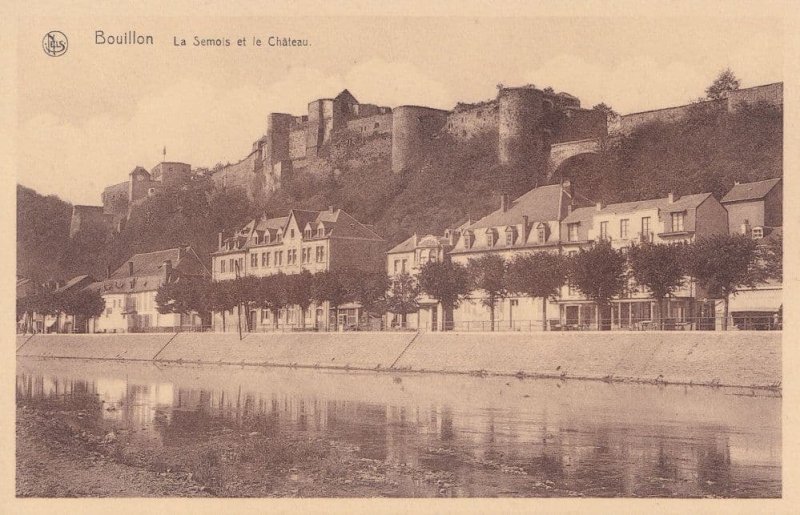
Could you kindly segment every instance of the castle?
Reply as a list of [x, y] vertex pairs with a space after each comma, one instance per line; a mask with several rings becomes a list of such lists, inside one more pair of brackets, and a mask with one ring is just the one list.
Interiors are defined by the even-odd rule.
[[595, 110], [581, 108], [579, 99], [567, 93], [561, 93], [526, 86], [511, 88], [501, 87], [495, 100], [473, 104], [458, 104], [451, 112], [423, 106], [404, 105], [393, 108], [361, 103], [346, 89], [333, 98], [317, 99], [308, 104], [308, 114], [297, 116], [281, 113], [272, 113], [268, 116], [265, 134], [253, 144], [251, 153], [240, 162], [223, 167], [211, 176], [218, 187], [243, 187], [252, 198], [265, 190], [279, 189], [282, 180], [294, 172], [306, 169], [338, 135], [363, 140], [375, 136], [383, 136], [391, 141], [391, 169], [397, 173], [414, 167], [422, 156], [425, 141], [445, 133], [459, 140], [467, 140], [479, 134], [488, 133], [498, 139], [498, 162], [512, 166], [548, 157], [553, 146], [559, 147], [558, 157], [563, 155], [565, 146], [598, 148], [607, 135], [606, 113]]
[[[467, 141], [479, 135], [496, 138], [498, 163], [514, 167], [533, 164], [541, 179], [549, 178], [561, 166], [574, 157], [601, 152], [608, 139], [628, 135], [640, 126], [655, 122], [673, 122], [685, 118], [697, 104], [708, 109], [735, 111], [740, 105], [762, 102], [781, 107], [783, 103], [783, 83], [775, 83], [728, 92], [723, 99], [611, 117], [603, 110], [582, 108], [579, 99], [567, 93], [532, 86], [512, 87], [499, 86], [497, 96], [492, 100], [471, 104], [459, 103], [450, 111], [415, 105], [402, 105], [393, 108], [361, 103], [346, 89], [333, 98], [316, 99], [308, 104], [307, 114], [299, 115], [272, 113], [268, 115], [265, 134], [253, 143], [251, 152], [239, 162], [223, 166], [209, 174], [216, 188], [240, 188], [253, 199], [280, 188], [283, 180], [298, 172], [318, 170], [319, 162], [324, 161], [333, 142], [337, 137], [360, 143], [379, 138], [384, 158], [390, 158], [392, 171], [398, 173], [415, 168], [425, 155], [426, 142], [445, 135], [460, 141]], [[191, 180], [192, 170], [187, 163], [161, 162], [149, 172], [139, 166], [130, 172], [128, 181], [107, 187], [102, 194], [103, 206], [74, 206], [70, 233], [72, 237], [89, 223], [103, 223], [119, 231], [135, 205], [165, 188], [179, 185]]]

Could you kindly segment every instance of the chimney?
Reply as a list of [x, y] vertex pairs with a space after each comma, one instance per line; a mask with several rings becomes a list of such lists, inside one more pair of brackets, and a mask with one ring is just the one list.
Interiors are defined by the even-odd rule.
[[129, 261], [128, 264], [128, 266], [129, 276], [133, 276], [134, 266], [134, 265], [133, 261]]
[[740, 183], [740, 181], [734, 181], [734, 186], [738, 186]]
[[597, 202], [596, 205], [596, 209], [597, 211], [601, 211], [603, 209], [603, 205], [602, 202]]
[[329, 208], [329, 212], [330, 214], [334, 214], [335, 210], [334, 211], [334, 206], [330, 205]]
[[674, 203], [675, 199], [673, 191], [668, 194], [668, 203], [670, 204]]
[[742, 225], [741, 226], [741, 234], [749, 236], [751, 233], [751, 227], [748, 219], [745, 219]]
[[165, 275], [165, 280], [168, 281], [172, 272], [172, 261], [170, 260], [165, 260], [163, 264], [164, 271]]
[[500, 208], [502, 212], [506, 212], [507, 211], [509, 206], [508, 203], [508, 194], [503, 192], [500, 196]]
[[107, 265], [106, 268], [106, 279], [110, 279], [111, 277], [112, 270], [110, 265]]
[[414, 247], [416, 248], [418, 243], [418, 238], [417, 233], [414, 233], [412, 237], [412, 242]]
[[220, 232], [218, 234], [218, 249], [220, 249], [221, 250], [223, 246], [223, 234], [224, 233]]

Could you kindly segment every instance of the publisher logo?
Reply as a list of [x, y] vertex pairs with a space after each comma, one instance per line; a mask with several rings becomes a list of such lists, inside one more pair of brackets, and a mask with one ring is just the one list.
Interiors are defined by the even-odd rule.
[[68, 41], [66, 35], [60, 31], [49, 31], [44, 37], [42, 41], [43, 50], [48, 55], [52, 57], [57, 57], [66, 53], [68, 46]]

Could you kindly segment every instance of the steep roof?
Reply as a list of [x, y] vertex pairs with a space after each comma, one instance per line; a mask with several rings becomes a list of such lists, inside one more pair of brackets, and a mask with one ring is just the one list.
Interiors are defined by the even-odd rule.
[[[187, 246], [146, 253], [136, 254], [130, 257], [125, 263], [112, 273], [108, 279], [92, 283], [88, 288], [94, 289], [102, 293], [130, 293], [155, 290], [168, 279], [163, 267], [165, 261], [170, 260], [173, 271], [177, 272], [176, 277], [183, 275], [197, 275], [208, 274], [207, 270], [194, 251], [191, 246]], [[133, 274], [129, 273], [129, 262], [133, 262]]]
[[709, 193], [702, 193], [680, 197], [670, 203], [668, 197], [622, 203], [611, 204], [604, 206], [599, 210], [595, 207], [584, 207], [576, 209], [562, 221], [565, 223], [572, 223], [587, 220], [598, 214], [619, 214], [641, 210], [654, 209], [658, 209], [664, 212], [678, 212], [697, 207], [712, 195]]
[[359, 103], [355, 97], [350, 93], [348, 89], [345, 89], [339, 93], [335, 98], [337, 100], [352, 104], [357, 104]]
[[523, 216], [527, 216], [530, 222], [549, 220], [559, 220], [562, 203], [562, 198], [568, 201], [568, 195], [560, 184], [555, 184], [536, 188], [519, 197], [511, 203], [505, 212], [498, 209], [471, 225], [468, 229], [478, 229], [517, 224], [521, 222]]
[[394, 247], [387, 251], [387, 254], [410, 252], [415, 249], [414, 242], [414, 237], [412, 236], [405, 240]]
[[782, 178], [776, 178], [749, 183], [737, 184], [722, 198], [721, 203], [725, 203], [748, 200], [756, 200], [765, 197], [777, 184], [781, 182]]
[[[180, 248], [174, 248], [153, 252], [133, 255], [121, 266], [112, 273], [110, 277], [112, 279], [135, 277], [156, 275], [163, 273], [162, 268], [165, 261], [170, 260], [173, 266], [177, 266], [180, 258]], [[133, 262], [133, 274], [129, 273], [129, 262]]]
[[56, 292], [61, 292], [68, 291], [74, 288], [79, 288], [88, 284], [94, 280], [88, 275], [80, 275], [75, 277], [74, 277], [68, 281], [62, 286], [57, 289]]

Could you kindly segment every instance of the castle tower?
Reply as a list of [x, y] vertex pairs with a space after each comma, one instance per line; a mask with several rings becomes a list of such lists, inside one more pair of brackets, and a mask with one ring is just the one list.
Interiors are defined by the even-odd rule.
[[543, 92], [532, 87], [522, 87], [518, 88], [504, 88], [499, 91], [499, 159], [501, 164], [516, 166], [528, 162], [534, 162], [542, 157], [546, 150], [543, 143], [542, 120], [544, 111], [543, 100]]
[[416, 164], [421, 156], [423, 151], [425, 142], [439, 132], [446, 122], [448, 111], [418, 106], [399, 106], [393, 110], [392, 121], [392, 170], [397, 173]]
[[267, 123], [266, 137], [262, 149], [262, 160], [266, 169], [271, 171], [274, 165], [290, 159], [289, 142], [289, 135], [294, 119], [293, 115], [281, 113], [272, 113], [268, 116]]

